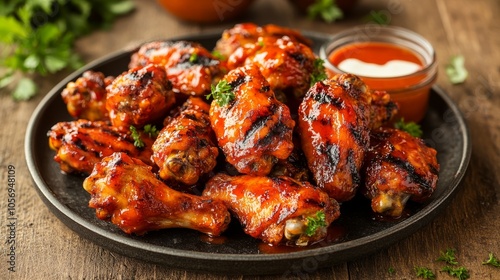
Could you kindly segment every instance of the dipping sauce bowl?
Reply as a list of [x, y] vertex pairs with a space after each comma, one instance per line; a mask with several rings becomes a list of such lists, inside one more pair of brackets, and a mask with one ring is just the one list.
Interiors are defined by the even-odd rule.
[[430, 90], [437, 77], [437, 67], [435, 51], [430, 43], [420, 35], [404, 28], [373, 25], [366, 25], [353, 28], [334, 35], [329, 42], [323, 45], [320, 50], [320, 56], [325, 62], [325, 67], [329, 76], [341, 73], [351, 73], [358, 76], [373, 90], [388, 92], [393, 100], [399, 104], [399, 112], [394, 121], [403, 118], [406, 122], [411, 121], [418, 122], [422, 120], [427, 110]]

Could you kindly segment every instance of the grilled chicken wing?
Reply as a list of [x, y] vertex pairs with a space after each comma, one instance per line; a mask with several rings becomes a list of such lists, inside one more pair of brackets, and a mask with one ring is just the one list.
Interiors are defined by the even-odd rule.
[[140, 235], [149, 231], [168, 228], [189, 228], [214, 236], [220, 235], [227, 227], [230, 220], [230, 215], [226, 207], [221, 203], [206, 197], [202, 197], [175, 191], [156, 178], [150, 167], [139, 160], [131, 157], [124, 153], [115, 153], [110, 156], [106, 157], [96, 165], [91, 175], [84, 180], [83, 188], [92, 195], [88, 205], [96, 210], [97, 218], [105, 220], [110, 219], [112, 223], [116, 225], [126, 233], [134, 233]]
[[309, 46], [311, 45], [311, 41], [307, 39], [299, 32], [295, 30], [271, 24], [266, 25], [262, 27], [252, 23], [241, 23], [243, 24], [238, 24], [231, 28], [224, 31], [221, 38], [216, 44], [215, 51], [219, 52], [226, 59], [230, 57], [238, 48], [257, 43], [261, 37], [271, 37], [278, 38], [287, 37], [295, 41], [303, 44]]
[[106, 87], [112, 82], [113, 78], [111, 77], [105, 77], [103, 73], [91, 71], [85, 71], [82, 76], [75, 81], [67, 84], [67, 85], [61, 94], [63, 100], [67, 106], [67, 110], [72, 117], [79, 119], [79, 118], [86, 119], [91, 121], [106, 120], [108, 119], [108, 112], [106, 109]]
[[61, 122], [54, 125], [48, 133], [50, 149], [57, 151], [54, 160], [59, 163], [62, 171], [68, 173], [75, 173], [90, 174], [95, 164], [99, 162], [104, 156], [108, 156], [115, 152], [124, 152], [138, 158], [151, 165], [154, 165], [150, 159], [152, 155], [151, 147], [154, 141], [147, 134], [141, 134], [141, 139], [145, 144], [144, 148], [138, 148], [134, 145], [134, 141], [128, 132], [123, 132], [111, 126], [104, 122], [98, 121], [93, 122], [81, 119], [80, 120], [69, 122]]
[[210, 114], [210, 121], [218, 141], [219, 146], [225, 154], [227, 162], [233, 165], [240, 173], [258, 175], [267, 175], [278, 159], [286, 159], [293, 150], [292, 133], [295, 123], [291, 118], [289, 109], [276, 99], [273, 92], [257, 67], [253, 66], [246, 66], [231, 71], [222, 79], [230, 85], [234, 98], [227, 104], [221, 104], [216, 100], [211, 103]]
[[366, 86], [355, 76], [347, 74], [321, 82], [316, 83], [307, 93], [299, 107], [299, 113], [298, 126], [301, 138], [302, 147], [307, 159], [309, 167], [318, 186], [324, 190], [333, 198], [339, 201], [346, 201], [352, 198], [361, 182], [360, 171], [363, 161], [365, 151], [369, 143], [371, 95]]
[[[221, 200], [238, 219], [248, 235], [262, 240], [266, 243], [273, 244], [286, 243], [293, 245], [304, 246], [323, 239], [326, 235], [329, 224], [340, 215], [338, 203], [333, 199], [329, 198], [327, 194], [306, 182], [299, 182], [287, 177], [268, 177], [247, 175], [231, 176], [220, 173], [211, 178], [206, 185], [203, 195], [217, 200]], [[319, 227], [313, 226], [314, 220]]]
[[209, 51], [197, 43], [184, 41], [157, 41], [145, 44], [134, 54], [133, 53], [129, 67], [131, 68], [140, 66], [144, 66], [151, 63], [164, 66], [165, 67], [168, 79], [172, 82], [174, 91], [189, 95], [203, 95], [209, 92], [213, 81], [219, 78], [219, 76], [225, 69], [219, 60], [212, 55]]
[[175, 96], [172, 90], [172, 86], [166, 75], [164, 68], [157, 65], [150, 64], [143, 67], [133, 68], [117, 77], [107, 88], [108, 93], [106, 103], [106, 107], [108, 111], [111, 122], [114, 126], [122, 130], [128, 130], [131, 125], [140, 127], [164, 118], [168, 112], [168, 110], [175, 102]]
[[174, 180], [189, 185], [195, 184], [201, 175], [209, 173], [217, 165], [218, 148], [215, 144], [215, 138], [210, 125], [209, 114], [210, 106], [200, 98], [196, 97], [190, 97], [183, 105], [179, 114], [170, 120], [166, 126], [161, 130], [153, 145], [153, 160], [159, 167], [159, 173], [160, 177], [166, 180]]
[[422, 202], [429, 198], [435, 190], [438, 178], [439, 166], [436, 156], [437, 152], [432, 148], [428, 147], [421, 139], [416, 138], [405, 132], [400, 130], [389, 128], [379, 128], [371, 133], [370, 142], [370, 148], [367, 152], [365, 158], [365, 188], [364, 193], [371, 201], [371, 205], [374, 212], [394, 217], [400, 217], [408, 199], [419, 202]]

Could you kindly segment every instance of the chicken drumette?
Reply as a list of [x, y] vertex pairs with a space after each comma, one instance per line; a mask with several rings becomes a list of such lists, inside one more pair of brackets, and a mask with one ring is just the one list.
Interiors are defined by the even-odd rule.
[[[377, 95], [375, 100], [372, 93], [358, 77], [348, 74], [343, 74], [322, 82], [316, 83], [307, 93], [299, 107], [299, 114], [298, 125], [301, 138], [302, 147], [307, 159], [309, 167], [318, 186], [326, 191], [331, 197], [341, 201], [347, 201], [353, 197], [361, 182], [360, 170], [363, 162], [365, 151], [368, 147], [370, 129], [380, 123], [382, 119], [390, 119], [390, 115], [394, 114], [396, 109], [384, 110], [384, 116], [378, 117], [379, 108], [387, 106], [393, 108], [388, 98], [384, 104], [383, 97]], [[376, 104], [371, 104], [376, 100]]]
[[105, 77], [103, 73], [91, 71], [85, 71], [82, 76], [78, 78], [75, 82], [69, 82], [61, 94], [62, 98], [65, 103], [66, 103], [68, 112], [72, 117], [86, 119], [91, 121], [106, 120], [108, 119], [108, 112], [106, 108], [106, 87], [112, 82], [113, 78], [111, 77]]
[[214, 236], [220, 235], [227, 227], [230, 221], [230, 215], [226, 207], [220, 202], [210, 198], [197, 196], [180, 192], [170, 188], [157, 178], [151, 171], [151, 167], [139, 160], [122, 153], [115, 153], [110, 156], [106, 157], [96, 165], [90, 176], [86, 178], [83, 184], [84, 189], [92, 195], [88, 205], [96, 210], [96, 216], [100, 219], [109, 220], [125, 232], [141, 235], [149, 231], [170, 228], [190, 228]]
[[138, 148], [134, 145], [134, 141], [129, 132], [124, 132], [101, 121], [91, 121], [81, 119], [71, 122], [61, 122], [54, 125], [48, 133], [49, 139], [49, 145], [53, 150], [57, 151], [54, 160], [60, 164], [61, 170], [67, 173], [75, 173], [90, 174], [95, 164], [99, 162], [103, 157], [108, 156], [115, 152], [124, 152], [130, 155], [138, 158], [151, 165], [153, 165], [151, 160], [153, 139], [147, 135], [141, 133], [140, 138], [144, 144], [144, 148]]
[[[269, 173], [278, 159], [286, 159], [293, 150], [292, 133], [295, 123], [291, 118], [289, 109], [275, 98], [274, 94], [268, 83], [256, 66], [244, 66], [231, 71], [219, 83], [226, 85], [227, 92], [220, 93], [211, 104], [210, 113], [210, 121], [218, 141], [219, 146], [225, 154], [227, 162], [233, 165], [240, 173], [258, 175], [265, 175]], [[221, 94], [225, 96], [227, 103], [221, 102]]]
[[111, 122], [114, 126], [122, 130], [128, 130], [131, 125], [141, 127], [147, 124], [163, 119], [169, 111], [167, 111], [175, 102], [175, 95], [172, 89], [172, 84], [167, 78], [164, 67], [152, 64], [141, 67], [133, 68], [118, 76], [107, 88], [107, 92], [106, 107], [108, 111]]
[[220, 61], [215, 57], [206, 49], [198, 43], [183, 41], [157, 41], [143, 44], [138, 51], [132, 55], [131, 61], [128, 67], [132, 67], [144, 66], [151, 63], [165, 67], [168, 79], [172, 82], [174, 91], [189, 95], [203, 95], [209, 92], [213, 82], [218, 79], [220, 74], [225, 71]]
[[160, 177], [166, 180], [174, 180], [189, 185], [195, 184], [201, 175], [209, 173], [214, 168], [217, 163], [218, 149], [215, 144], [215, 139], [213, 131], [210, 125], [209, 114], [210, 106], [200, 98], [196, 97], [190, 97], [183, 105], [178, 115], [168, 120], [166, 125], [160, 132], [153, 145], [153, 159], [159, 167], [159, 173]]
[[439, 166], [436, 156], [437, 152], [432, 148], [426, 146], [422, 139], [416, 138], [405, 132], [400, 130], [389, 128], [379, 128], [371, 133], [370, 142], [370, 147], [367, 152], [365, 157], [364, 170], [365, 180], [363, 192], [371, 201], [371, 205], [374, 212], [393, 217], [399, 217], [402, 213], [408, 199], [418, 202], [423, 202], [432, 195], [436, 187], [438, 178]]
[[246, 175], [234, 176], [235, 177], [220, 173], [210, 179], [206, 185], [203, 195], [217, 200], [221, 200], [238, 219], [243, 227], [244, 231], [252, 237], [261, 239], [263, 242], [276, 245], [280, 243], [286, 243], [292, 245], [304, 246], [323, 239], [327, 233], [327, 227], [340, 215], [338, 203], [322, 191], [305, 182], [299, 182], [287, 177], [270, 177]]

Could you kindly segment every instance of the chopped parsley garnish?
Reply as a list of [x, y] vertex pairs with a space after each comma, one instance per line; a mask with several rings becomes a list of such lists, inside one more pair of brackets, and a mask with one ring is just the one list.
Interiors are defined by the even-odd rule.
[[500, 261], [495, 257], [493, 253], [489, 253], [489, 259], [483, 262], [482, 264], [485, 265], [490, 265], [495, 267], [500, 268]]
[[313, 4], [308, 7], [307, 12], [310, 19], [314, 19], [319, 17], [326, 22], [330, 23], [338, 19], [343, 18], [343, 11], [336, 5], [335, 0], [315, 0]]
[[450, 276], [453, 276], [459, 279], [460, 280], [464, 280], [470, 278], [470, 277], [469, 273], [467, 269], [463, 267], [453, 268], [449, 266], [444, 266], [441, 271], [443, 272], [447, 272]]
[[446, 68], [446, 73], [449, 79], [452, 84], [458, 84], [463, 83], [466, 79], [468, 75], [468, 71], [465, 68], [464, 63], [465, 65], [465, 60], [463, 56], [452, 56]]
[[212, 53], [212, 55], [216, 58], [220, 60], [226, 60], [226, 57], [220, 53], [221, 52], [217, 50], [213, 50]]
[[234, 99], [235, 97], [232, 86], [226, 81], [224, 80], [220, 80], [216, 86], [212, 85], [211, 88], [211, 93], [206, 96], [207, 100], [211, 97], [216, 101], [219, 106], [223, 106], [226, 105]]
[[135, 126], [131, 125], [129, 129], [130, 129], [132, 139], [134, 140], [134, 146], [138, 148], [143, 148], [145, 145], [146, 144], [142, 141], [141, 136], [137, 129], [136, 130]]
[[383, 11], [373, 11], [373, 10], [369, 13], [368, 17], [368, 21], [373, 22], [379, 25], [387, 25], [389, 24], [391, 19], [390, 15], [388, 15]]
[[198, 55], [196, 53], [192, 53], [190, 56], [189, 61], [191, 63], [196, 63], [198, 59]]
[[326, 217], [325, 213], [322, 211], [318, 211], [315, 216], [316, 217], [307, 217], [307, 227], [304, 233], [308, 236], [313, 236], [319, 228], [327, 226], [326, 221], [325, 222]]
[[416, 137], [420, 138], [423, 134], [421, 127], [417, 123], [413, 122], [405, 122], [403, 117], [399, 121], [394, 124], [394, 126], [395, 128], [400, 130], [405, 131], [414, 137]]
[[455, 256], [455, 249], [450, 249], [450, 248], [445, 251], [447, 252], [441, 252], [441, 256], [436, 260], [438, 261], [443, 261], [451, 265], [457, 265], [458, 263]]
[[316, 83], [320, 81], [322, 81], [328, 78], [326, 74], [324, 64], [324, 60], [320, 58], [317, 58], [314, 62], [314, 67], [313, 71], [310, 76], [311, 77], [310, 86], [312, 86]]
[[154, 137], [158, 136], [159, 132], [156, 127], [156, 126], [149, 124], [148, 124], [144, 126], [144, 132], [148, 134], [150, 138], [156, 138]]
[[394, 275], [396, 271], [395, 270], [393, 267], [389, 267], [388, 269], [388, 273], [391, 275]]

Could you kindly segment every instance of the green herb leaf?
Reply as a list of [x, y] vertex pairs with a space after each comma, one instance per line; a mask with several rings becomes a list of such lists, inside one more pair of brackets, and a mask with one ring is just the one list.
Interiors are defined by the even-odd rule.
[[432, 279], [430, 280], [436, 279], [436, 277], [434, 273], [431, 269], [424, 267], [415, 267], [416, 276], [425, 279]]
[[447, 272], [450, 276], [453, 276], [459, 279], [460, 280], [464, 280], [470, 278], [470, 277], [469, 273], [467, 269], [463, 267], [453, 268], [449, 266], [444, 266], [441, 271], [443, 272]]
[[223, 61], [226, 60], [226, 57], [220, 53], [221, 52], [217, 50], [213, 50], [212, 53], [213, 56], [218, 59]]
[[452, 84], [458, 84], [463, 83], [466, 79], [468, 75], [468, 72], [465, 68], [464, 63], [465, 65], [465, 60], [463, 56], [453, 56], [446, 67], [446, 73], [449, 79]]
[[304, 233], [308, 236], [312, 236], [316, 233], [319, 228], [325, 227], [327, 226], [326, 221], [325, 222], [326, 217], [325, 213], [322, 211], [318, 211], [315, 216], [316, 217], [307, 217], [307, 227]]
[[394, 126], [395, 128], [400, 130], [405, 131], [414, 137], [420, 138], [423, 134], [421, 127], [417, 123], [413, 122], [406, 122], [405, 124], [404, 118], [401, 118], [399, 121], [394, 124]]
[[147, 133], [150, 138], [154, 138], [158, 136], [159, 132], [156, 127], [156, 126], [149, 124], [148, 124], [144, 126], [144, 132]]
[[146, 144], [142, 141], [141, 136], [137, 129], [136, 130], [135, 126], [131, 125], [129, 128], [131, 133], [131, 136], [134, 141], [134, 146], [138, 148], [143, 148], [145, 145]]
[[500, 261], [495, 257], [493, 253], [489, 253], [489, 259], [483, 262], [482, 264], [485, 265], [490, 265], [495, 267], [500, 268]]
[[196, 53], [192, 53], [190, 56], [189, 61], [191, 63], [196, 63], [198, 59], [198, 55]]
[[30, 99], [32, 97], [36, 94], [37, 87], [35, 83], [31, 80], [27, 78], [21, 78], [18, 83], [12, 94], [13, 98], [17, 101], [21, 101]]
[[336, 5], [335, 0], [315, 0], [315, 2], [309, 6], [307, 11], [310, 19], [315, 19], [319, 16], [326, 22], [330, 23], [334, 21], [343, 17], [343, 13], [341, 9]]
[[322, 81], [328, 78], [326, 74], [324, 64], [324, 60], [320, 58], [317, 58], [314, 62], [314, 67], [313, 71], [310, 76], [311, 80], [310, 82], [310, 86], [312, 86], [317, 83], [317, 82]]
[[441, 252], [441, 256], [436, 260], [439, 261], [443, 261], [451, 265], [457, 265], [458, 263], [455, 256], [455, 249], [449, 248], [445, 251], [447, 252]]
[[223, 106], [226, 105], [234, 99], [235, 97], [232, 86], [226, 81], [224, 80], [220, 80], [216, 86], [211, 85], [211, 93], [206, 96], [207, 100], [211, 97], [216, 101], [219, 106]]
[[386, 14], [385, 12], [381, 11], [374, 11], [372, 10], [367, 17], [369, 22], [373, 22], [380, 25], [388, 25], [390, 22], [391, 17]]
[[393, 267], [389, 267], [388, 269], [388, 273], [391, 275], [394, 275], [396, 271], [395, 270]]

